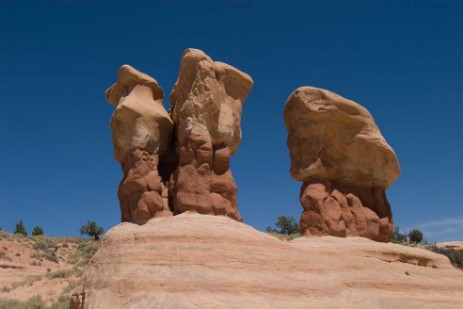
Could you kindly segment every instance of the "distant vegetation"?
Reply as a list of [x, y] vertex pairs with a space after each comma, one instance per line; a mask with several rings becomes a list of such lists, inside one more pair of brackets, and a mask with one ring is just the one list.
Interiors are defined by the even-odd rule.
[[409, 241], [413, 243], [421, 243], [423, 239], [423, 234], [420, 230], [416, 229], [414, 229], [410, 231], [408, 235]]
[[27, 232], [23, 224], [22, 220], [20, 220], [16, 225], [16, 227], [14, 231], [14, 234], [21, 234], [25, 236], [27, 236]]
[[[408, 242], [418, 244], [422, 242], [423, 240], [423, 234], [420, 230], [416, 229], [411, 230], [407, 233], [401, 233], [399, 227], [394, 227], [393, 231], [392, 240], [393, 243], [404, 243]], [[425, 243], [427, 243], [426, 240]]]
[[[0, 298], [0, 309], [60, 309], [69, 308], [70, 292], [77, 286], [79, 278], [81, 277], [85, 268], [99, 247], [100, 242], [79, 237], [50, 237], [39, 235], [27, 237], [20, 233], [12, 234], [5, 231], [0, 231], [0, 241], [8, 241], [22, 244], [23, 248], [30, 249], [31, 266], [37, 267], [36, 270], [40, 270], [40, 267], [49, 267], [43, 265], [48, 261], [55, 263], [55, 267], [47, 268], [46, 272], [29, 276], [22, 281], [18, 281], [8, 285], [0, 286], [0, 290], [4, 293], [8, 293], [14, 290], [34, 285], [35, 282], [41, 281], [61, 279], [67, 283], [52, 304], [47, 303], [42, 296], [32, 294], [30, 298], [24, 301], [4, 299]], [[12, 261], [19, 256], [17, 252], [10, 250], [6, 244], [5, 246], [0, 247], [0, 261]], [[22, 251], [20, 255], [25, 255]], [[64, 264], [66, 268], [61, 268]]]
[[84, 234], [94, 237], [95, 240], [99, 240], [99, 237], [102, 233], [103, 235], [103, 228], [99, 227], [94, 221], [88, 221], [87, 225], [82, 226], [80, 230], [81, 235], [85, 235]]
[[437, 247], [435, 244], [427, 248], [429, 250], [447, 256], [452, 264], [457, 267], [462, 269], [463, 271], [463, 251], [461, 250], [457, 250], [449, 248], [441, 248]]
[[[104, 231], [102, 227], [100, 227], [93, 221], [88, 221], [86, 225], [82, 226], [79, 231], [81, 235], [88, 235], [92, 237], [96, 240], [99, 240]], [[23, 225], [23, 220], [19, 220], [16, 224], [13, 234], [25, 236], [29, 235], [24, 224]], [[43, 227], [38, 226], [34, 226], [31, 236], [39, 236], [44, 235]], [[0, 232], [4, 231], [1, 227]]]
[[43, 235], [43, 230], [42, 228], [37, 226], [38, 227], [34, 227], [32, 234], [34, 236], [38, 236]]
[[[428, 245], [427, 241], [425, 240], [423, 245], [420, 247], [429, 250], [433, 252], [447, 256], [452, 264], [456, 267], [463, 269], [463, 251], [450, 248], [439, 248], [436, 244]], [[392, 242], [408, 246], [409, 245], [413, 245], [420, 244], [424, 238], [424, 234], [418, 229], [413, 229], [407, 233], [401, 233], [399, 228], [395, 226], [393, 233]]]
[[63, 295], [58, 298], [57, 302], [50, 305], [48, 305], [44, 302], [40, 296], [36, 295], [23, 302], [16, 300], [8, 300], [0, 299], [0, 308], [5, 309], [62, 309], [69, 308], [69, 296]]
[[301, 236], [299, 223], [292, 217], [283, 216], [279, 216], [275, 224], [276, 229], [270, 226], [266, 227], [266, 232], [280, 239], [285, 240], [290, 240]]

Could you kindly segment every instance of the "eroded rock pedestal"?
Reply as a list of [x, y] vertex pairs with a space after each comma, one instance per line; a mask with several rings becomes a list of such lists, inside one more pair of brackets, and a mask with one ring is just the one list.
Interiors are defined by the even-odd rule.
[[392, 234], [392, 212], [384, 192], [401, 173], [395, 153], [382, 136], [371, 115], [366, 109], [354, 102], [326, 90], [310, 87], [300, 87], [287, 100], [284, 113], [285, 123], [288, 133], [288, 143], [291, 159], [291, 174], [294, 179], [304, 182], [300, 194], [300, 200], [304, 210], [300, 222], [302, 232], [306, 235], [361, 236], [384, 242], [390, 241]]
[[115, 159], [121, 164], [124, 173], [124, 177], [119, 187], [118, 196], [120, 201], [121, 217], [123, 222], [143, 223], [153, 217], [171, 215], [168, 203], [167, 190], [167, 179], [163, 179], [159, 174], [158, 168], [161, 158], [168, 155], [172, 144], [172, 133], [173, 123], [162, 104], [163, 98], [163, 92], [155, 80], [147, 75], [125, 64], [120, 68], [118, 81], [106, 91], [107, 100], [117, 107], [111, 118], [111, 126], [113, 139]]
[[252, 79], [246, 74], [226, 64], [214, 61], [200, 50], [188, 49], [183, 54], [179, 76], [170, 97], [170, 101], [172, 105], [172, 117], [175, 126], [179, 164], [171, 178], [170, 191], [175, 213], [180, 213], [192, 210], [202, 214], [224, 215], [239, 221], [243, 221], [237, 209], [236, 197], [237, 188], [229, 166], [230, 156], [236, 151], [241, 140], [241, 130], [240, 123], [243, 103], [253, 85]]
[[252, 79], [246, 74], [226, 64], [214, 61], [200, 50], [188, 49], [183, 54], [179, 76], [170, 98], [172, 109], [170, 115], [163, 107], [163, 91], [153, 78], [127, 65], [121, 67], [118, 81], [105, 92], [109, 102], [116, 107], [111, 122], [115, 159], [121, 163], [124, 175], [118, 191], [123, 222], [144, 223], [154, 217], [161, 217], [191, 211], [203, 214], [223, 215], [242, 222], [237, 206], [237, 188], [230, 169], [230, 158], [236, 151], [241, 140], [241, 130], [240, 123], [243, 103], [253, 85]]

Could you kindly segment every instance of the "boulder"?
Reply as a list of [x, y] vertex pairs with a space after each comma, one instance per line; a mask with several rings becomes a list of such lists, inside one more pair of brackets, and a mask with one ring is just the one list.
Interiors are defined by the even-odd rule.
[[290, 174], [296, 180], [304, 182], [300, 198], [304, 211], [300, 220], [302, 232], [306, 235], [360, 236], [380, 241], [390, 241], [392, 234], [392, 213], [384, 192], [400, 174], [400, 170], [397, 158], [393, 150], [382, 136], [371, 115], [364, 107], [327, 90], [311, 87], [301, 87], [292, 93], [285, 104], [284, 119], [288, 134], [287, 144], [290, 151], [291, 163]]

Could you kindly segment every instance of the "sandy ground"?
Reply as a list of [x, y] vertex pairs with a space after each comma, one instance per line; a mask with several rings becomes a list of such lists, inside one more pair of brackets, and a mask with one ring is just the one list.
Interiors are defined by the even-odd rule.
[[[13, 299], [25, 301], [34, 296], [38, 295], [48, 304], [55, 302], [60, 295], [64, 293], [68, 293], [71, 288], [76, 285], [82, 272], [85, 263], [78, 254], [78, 245], [76, 239], [63, 239], [47, 237], [25, 237], [15, 236], [5, 233], [0, 236], [0, 299]], [[39, 249], [39, 247], [44, 247], [47, 249]]]

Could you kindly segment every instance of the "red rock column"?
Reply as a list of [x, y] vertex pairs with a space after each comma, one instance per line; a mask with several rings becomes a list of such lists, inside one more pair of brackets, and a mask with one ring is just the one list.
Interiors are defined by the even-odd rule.
[[122, 166], [124, 177], [119, 186], [118, 195], [120, 202], [122, 221], [126, 222], [143, 223], [154, 217], [165, 216], [171, 214], [166, 199], [163, 199], [163, 190], [166, 194], [165, 186], [166, 187], [158, 173], [157, 169], [158, 163], [158, 158], [156, 154], [151, 154], [142, 149], [134, 149], [131, 151], [127, 152], [126, 158]]
[[[162, 104], [163, 98], [163, 92], [155, 80], [149, 76], [125, 64], [120, 68], [118, 81], [106, 91], [106, 96], [109, 102], [116, 107], [111, 119], [111, 126], [115, 158], [121, 165], [124, 175], [119, 187], [118, 196], [120, 201], [121, 221], [142, 224], [154, 217], [172, 215], [168, 200], [167, 184], [172, 163], [170, 159], [173, 142], [172, 137], [173, 123]], [[160, 164], [160, 158], [166, 161]]]
[[190, 135], [179, 148], [179, 165], [176, 171], [172, 175], [169, 187], [169, 193], [172, 197], [173, 205], [176, 214], [188, 211], [193, 211], [203, 214], [225, 215], [241, 222], [242, 220], [237, 208], [236, 200], [237, 188], [229, 168], [229, 163], [230, 153], [227, 147], [218, 149], [214, 149], [211, 142], [203, 136], [199, 135]]
[[241, 129], [240, 125], [243, 103], [252, 87], [253, 82], [250, 76], [229, 65], [214, 61], [202, 51], [194, 49], [188, 49], [183, 53], [179, 75], [170, 97], [172, 119], [174, 123], [179, 163], [176, 171], [172, 174], [169, 186], [169, 191], [175, 214], [188, 211], [192, 211], [203, 214], [223, 215], [242, 222], [237, 205], [237, 188], [230, 169], [230, 157], [237, 149], [241, 140]]

